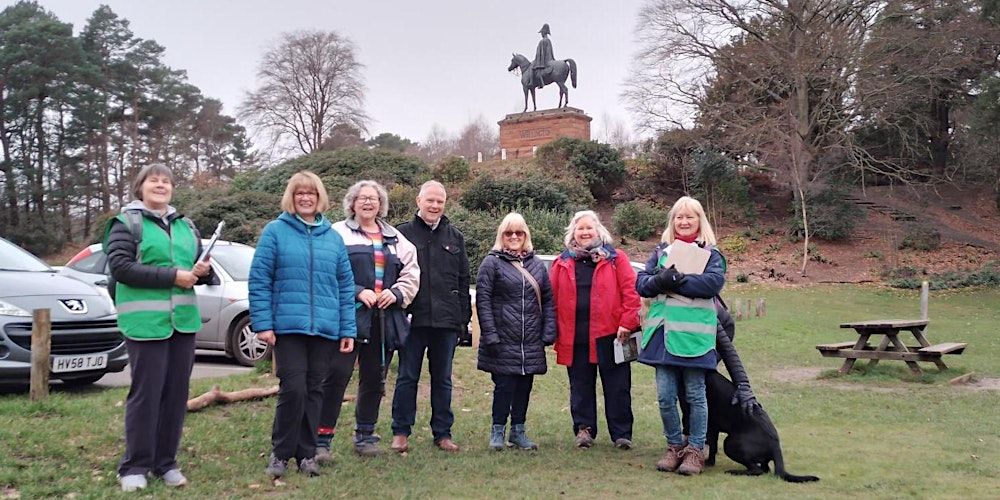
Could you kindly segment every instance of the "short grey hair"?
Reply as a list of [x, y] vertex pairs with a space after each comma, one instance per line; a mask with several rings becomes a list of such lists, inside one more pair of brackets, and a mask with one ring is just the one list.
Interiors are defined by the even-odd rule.
[[574, 241], [574, 235], [575, 229], [581, 219], [589, 216], [594, 222], [599, 238], [603, 244], [613, 244], [613, 239], [609, 231], [601, 222], [597, 213], [591, 210], [584, 210], [575, 213], [566, 229], [564, 240], [564, 247], [569, 248]]
[[379, 217], [384, 219], [388, 214], [389, 206], [388, 193], [384, 186], [373, 180], [361, 180], [349, 187], [343, 201], [343, 205], [344, 213], [347, 218], [352, 218], [356, 215], [353, 206], [358, 196], [361, 189], [365, 187], [370, 187], [376, 190], [379, 198]]
[[428, 188], [433, 187], [437, 187], [441, 189], [445, 193], [445, 197], [447, 197], [447, 191], [442, 183], [438, 181], [434, 180], [428, 180], [421, 185], [419, 190], [418, 197], [422, 197], [425, 193]]
[[139, 172], [133, 182], [131, 194], [135, 200], [143, 200], [142, 195], [142, 186], [146, 179], [153, 175], [165, 176], [169, 179], [171, 184], [174, 185], [174, 178], [172, 172], [169, 167], [162, 163], [152, 163], [143, 167]]

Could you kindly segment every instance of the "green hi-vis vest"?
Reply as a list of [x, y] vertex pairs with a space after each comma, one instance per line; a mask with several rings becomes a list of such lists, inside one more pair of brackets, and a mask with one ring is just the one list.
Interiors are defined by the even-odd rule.
[[[670, 354], [680, 357], [697, 357], [705, 354], [716, 347], [717, 315], [713, 298], [690, 298], [673, 295], [658, 295], [651, 303], [642, 323], [643, 332], [642, 347], [646, 347], [658, 327], [663, 326], [665, 347]], [[667, 256], [664, 252], [657, 265], [662, 268]]]
[[[194, 290], [174, 286], [170, 288], [145, 288], [129, 286], [119, 281], [116, 285], [116, 308], [118, 312], [118, 326], [125, 336], [134, 340], [159, 340], [169, 338], [173, 332], [196, 333], [201, 327], [200, 314], [197, 307]], [[143, 228], [141, 241], [136, 245], [139, 264], [191, 270], [196, 259], [197, 245], [194, 232], [181, 217], [171, 221], [169, 234], [153, 221], [143, 216], [142, 222]], [[113, 221], [117, 220], [128, 226], [125, 214], [120, 214], [109, 222], [105, 234], [105, 242]]]

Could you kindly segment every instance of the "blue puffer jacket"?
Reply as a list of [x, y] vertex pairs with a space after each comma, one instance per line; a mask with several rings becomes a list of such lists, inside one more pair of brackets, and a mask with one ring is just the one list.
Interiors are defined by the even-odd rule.
[[532, 286], [513, 263], [516, 257], [494, 250], [487, 255], [480, 266], [478, 275], [476, 304], [481, 332], [477, 369], [499, 375], [517, 375], [544, 374], [547, 370], [545, 346], [554, 344], [556, 338], [556, 325], [552, 289], [545, 266], [533, 253], [523, 258], [522, 264], [539, 285], [541, 305]]
[[249, 276], [249, 297], [252, 328], [257, 332], [272, 330], [277, 334], [293, 334], [316, 335], [334, 340], [357, 337], [354, 309], [354, 278], [343, 240], [326, 218], [318, 217], [315, 225], [308, 225], [295, 215], [286, 212], [265, 226], [258, 243]]

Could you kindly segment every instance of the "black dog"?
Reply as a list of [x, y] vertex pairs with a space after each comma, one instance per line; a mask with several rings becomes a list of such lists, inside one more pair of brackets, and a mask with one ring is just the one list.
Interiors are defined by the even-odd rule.
[[761, 409], [759, 413], [751, 417], [744, 415], [737, 406], [731, 404], [736, 387], [729, 379], [715, 371], [711, 371], [706, 374], [706, 393], [708, 408], [708, 426], [706, 443], [710, 450], [705, 465], [714, 465], [718, 447], [719, 432], [728, 434], [724, 442], [724, 453], [734, 461], [746, 467], [746, 471], [732, 470], [727, 472], [731, 474], [757, 476], [769, 471], [768, 463], [773, 461], [776, 475], [789, 482], [807, 482], [820, 480], [815, 476], [801, 476], [793, 475], [785, 471], [778, 435], [776, 430], [768, 415]]

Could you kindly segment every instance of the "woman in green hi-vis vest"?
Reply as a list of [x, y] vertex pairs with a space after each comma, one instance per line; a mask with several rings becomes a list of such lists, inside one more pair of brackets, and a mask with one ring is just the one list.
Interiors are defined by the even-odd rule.
[[[173, 175], [164, 164], [151, 164], [141, 169], [132, 186], [133, 201], [124, 207], [121, 214], [109, 222], [105, 237], [105, 249], [114, 281], [119, 328], [126, 338], [131, 380], [131, 385], [125, 407], [125, 452], [118, 469], [120, 485], [125, 492], [145, 489], [148, 474], [162, 478], [167, 486], [178, 487], [186, 485], [188, 481], [180, 471], [176, 459], [184, 422], [190, 375], [193, 366], [195, 337], [202, 324], [192, 287], [212, 282], [213, 276], [209, 262], [196, 262], [201, 252], [200, 238], [194, 226], [169, 204], [172, 196]], [[138, 227], [132, 227], [126, 212], [142, 215]]]
[[[715, 370], [718, 362], [716, 347], [717, 318], [714, 299], [724, 286], [725, 260], [715, 247], [716, 239], [701, 204], [696, 200], [686, 196], [678, 199], [669, 212], [667, 226], [659, 245], [637, 277], [637, 290], [640, 296], [653, 299], [643, 322], [643, 341], [639, 361], [655, 367], [659, 406], [668, 447], [666, 455], [657, 463], [657, 470], [687, 474], [698, 474], [704, 469], [708, 413], [705, 389], [705, 375], [708, 370]], [[696, 244], [712, 251], [702, 274], [683, 275], [672, 266], [663, 266], [676, 241]], [[683, 383], [684, 393], [690, 406], [690, 431], [688, 442], [684, 443], [678, 400], [678, 383]]]

